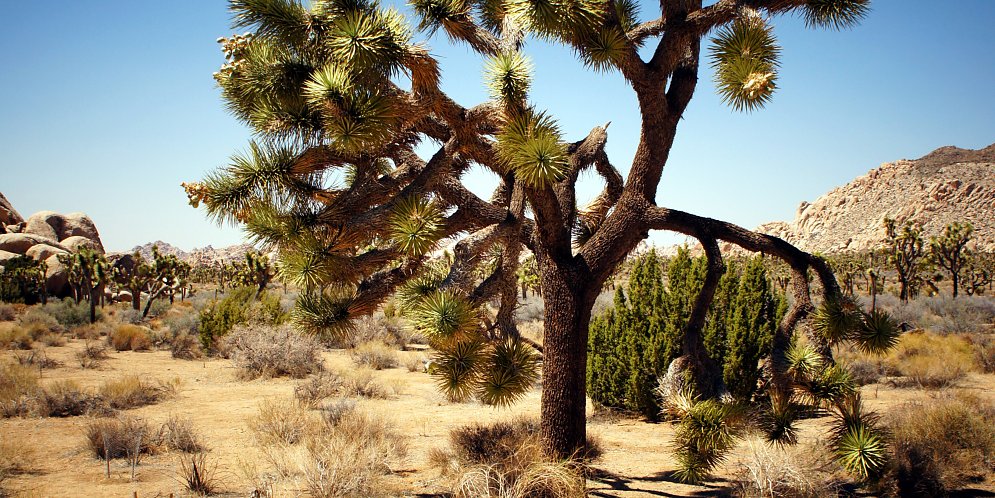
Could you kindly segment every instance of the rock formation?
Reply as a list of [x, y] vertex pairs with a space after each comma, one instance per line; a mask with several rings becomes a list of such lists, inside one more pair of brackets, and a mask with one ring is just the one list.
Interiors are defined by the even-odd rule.
[[973, 223], [975, 244], [979, 250], [995, 251], [995, 143], [983, 149], [969, 150], [949, 146], [940, 148], [917, 160], [902, 160], [884, 164], [847, 184], [831, 191], [811, 203], [801, 202], [794, 221], [768, 223], [757, 227], [759, 231], [780, 237], [806, 250], [826, 253], [864, 250], [879, 247], [884, 239], [884, 217], [894, 218], [901, 224], [908, 220], [922, 225], [926, 238], [938, 235], [947, 224], [956, 221]]
[[95, 225], [89, 217], [81, 212], [64, 215], [50, 211], [42, 211], [34, 214], [26, 220], [17, 212], [3, 194], [0, 192], [0, 265], [8, 259], [24, 255], [47, 264], [46, 287], [49, 294], [59, 297], [69, 294], [67, 269], [58, 261], [58, 255], [78, 250], [79, 247], [87, 246], [103, 254], [104, 248]]

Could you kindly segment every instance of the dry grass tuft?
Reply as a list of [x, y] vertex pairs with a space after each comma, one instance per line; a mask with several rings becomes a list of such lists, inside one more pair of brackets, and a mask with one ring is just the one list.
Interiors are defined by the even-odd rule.
[[394, 390], [386, 386], [375, 378], [370, 370], [357, 370], [352, 372], [344, 379], [343, 394], [348, 395], [372, 399], [386, 399], [390, 397]]
[[197, 359], [203, 356], [200, 346], [199, 339], [195, 336], [184, 332], [177, 335], [170, 341], [170, 350], [173, 358], [189, 360]]
[[248, 425], [255, 433], [257, 440], [264, 445], [280, 444], [294, 445], [302, 441], [306, 435], [315, 430], [320, 421], [310, 412], [305, 407], [293, 402], [266, 400], [261, 403], [258, 414], [248, 419]]
[[84, 432], [87, 442], [87, 447], [95, 457], [106, 460], [121, 458], [132, 460], [143, 454], [149, 455], [154, 454], [158, 445], [158, 433], [148, 423], [141, 419], [128, 417], [120, 417], [112, 419], [101, 419], [93, 421], [84, 428]]
[[372, 341], [361, 344], [349, 353], [352, 358], [359, 366], [366, 366], [376, 370], [392, 368], [396, 367], [399, 362], [397, 351], [381, 341]]
[[886, 371], [906, 378], [898, 384], [910, 384], [925, 388], [940, 388], [950, 386], [965, 376], [968, 372], [976, 369], [971, 344], [962, 337], [954, 335], [944, 336], [926, 332], [902, 334], [898, 344], [883, 360]]
[[746, 455], [740, 463], [735, 482], [736, 495], [746, 498], [777, 498], [782, 497], [817, 498], [839, 495], [839, 482], [832, 472], [832, 463], [827, 449], [787, 445], [785, 446], [773, 445], [758, 439], [749, 439], [747, 443]]
[[37, 456], [32, 448], [20, 441], [14, 441], [9, 437], [5, 437], [0, 440], [0, 496], [6, 496], [3, 487], [3, 483], [11, 477], [32, 472], [35, 468], [37, 461]]
[[175, 394], [175, 386], [159, 382], [155, 383], [144, 381], [139, 376], [132, 375], [116, 380], [106, 382], [101, 388], [99, 392], [100, 397], [105, 401], [110, 408], [118, 410], [125, 410], [157, 403]]
[[7, 349], [17, 349], [26, 350], [31, 348], [34, 341], [34, 339], [28, 330], [14, 323], [0, 323], [0, 347]]
[[76, 352], [75, 357], [83, 369], [94, 369], [99, 367], [102, 361], [108, 359], [107, 348], [97, 343], [86, 340], [83, 350]]
[[35, 369], [17, 364], [0, 364], [0, 417], [10, 417], [26, 415], [30, 410], [30, 400], [39, 392], [38, 374]]
[[387, 477], [405, 457], [407, 452], [407, 442], [405, 436], [392, 424], [383, 419], [354, 411], [345, 415], [333, 426], [325, 426], [304, 441], [304, 452], [299, 468], [309, 493], [316, 497], [331, 497], [362, 496], [366, 497], [395, 496], [400, 494], [392, 490]]
[[995, 403], [962, 393], [953, 395], [947, 394], [921, 400], [893, 410], [885, 421], [891, 433], [892, 459], [891, 468], [886, 477], [893, 493], [902, 496], [942, 496], [967, 484], [990, 477], [995, 469]]
[[139, 351], [150, 350], [152, 343], [149, 334], [149, 330], [137, 325], [127, 324], [122, 324], [117, 326], [114, 330], [108, 337], [108, 343], [117, 351]]
[[205, 451], [206, 447], [202, 442], [190, 419], [176, 416], [171, 416], [163, 425], [160, 431], [160, 438], [161, 444], [170, 449], [188, 453], [195, 453]]
[[62, 363], [54, 359], [49, 357], [45, 351], [41, 349], [36, 349], [20, 354], [15, 354], [16, 359], [20, 365], [42, 369], [51, 369], [61, 367]]
[[295, 378], [303, 378], [322, 369], [320, 354], [322, 345], [313, 337], [301, 333], [289, 326], [276, 327], [258, 324], [236, 326], [234, 330], [224, 338], [225, 347], [230, 350], [230, 357], [241, 370], [243, 376], [247, 378], [289, 376]]
[[55, 417], [66, 417], [90, 414], [100, 415], [107, 414], [109, 410], [103, 399], [99, 396], [85, 391], [74, 381], [59, 381], [51, 384], [46, 388], [42, 390], [35, 400], [35, 410], [40, 416]]
[[323, 400], [334, 396], [342, 392], [345, 384], [344, 380], [337, 372], [327, 371], [322, 371], [317, 374], [312, 376], [308, 379], [297, 384], [294, 389], [294, 396], [297, 402], [307, 407], [315, 407]]
[[206, 453], [197, 453], [186, 456], [181, 456], [179, 475], [181, 481], [189, 491], [200, 496], [208, 496], [218, 493], [222, 485], [218, 468], [217, 463], [210, 461]]

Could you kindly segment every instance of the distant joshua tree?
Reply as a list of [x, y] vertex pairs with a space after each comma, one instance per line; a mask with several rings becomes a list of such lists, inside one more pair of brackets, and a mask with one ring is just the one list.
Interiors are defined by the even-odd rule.
[[973, 233], [973, 225], [968, 223], [953, 222], [945, 227], [943, 234], [930, 240], [930, 257], [933, 263], [944, 269], [950, 274], [952, 285], [952, 294], [955, 299], [958, 295], [961, 280], [966, 276], [965, 274], [973, 255], [968, 245]]
[[[641, 23], [634, 0], [412, 0], [422, 32], [441, 31], [483, 57], [491, 101], [464, 108], [440, 90], [438, 63], [399, 12], [370, 0], [313, 0], [308, 7], [295, 0], [230, 0], [234, 27], [252, 32], [221, 39], [227, 62], [215, 76], [229, 109], [259, 137], [228, 166], [185, 188], [194, 206], [202, 202], [215, 220], [240, 224], [259, 242], [278, 247], [280, 272], [302, 289], [293, 316], [299, 327], [321, 333], [347, 333], [351, 319], [371, 313], [397, 290], [407, 291], [410, 315], [438, 349], [437, 374], [441, 388], [453, 401], [475, 397], [487, 403], [506, 404], [522, 396], [538, 377], [540, 354], [520, 338], [514, 320], [522, 248], [534, 253], [545, 305], [540, 438], [546, 451], [566, 457], [585, 445], [585, 369], [592, 307], [606, 280], [651, 230], [669, 230], [697, 238], [707, 255], [707, 275], [682, 334], [680, 363], [704, 400], [722, 392], [722, 369], [707, 356], [700, 333], [724, 267], [719, 240], [784, 260], [790, 269], [791, 306], [772, 339], [769, 389], [788, 390], [786, 354], [796, 325], [814, 309], [807, 275], [813, 270], [828, 302], [841, 294], [828, 264], [780, 239], [723, 222], [656, 205], [656, 193], [681, 120], [698, 84], [705, 36], [714, 36], [706, 55], [723, 101], [736, 110], [755, 111], [770, 101], [776, 89], [780, 50], [770, 20], [781, 15], [801, 15], [810, 27], [846, 28], [855, 24], [868, 12], [868, 0], [688, 0], [660, 2], [660, 11]], [[529, 35], [564, 44], [592, 71], [618, 71], [636, 94], [642, 119], [639, 144], [625, 178], [605, 152], [608, 125], [595, 127], [579, 141], [565, 141], [554, 118], [529, 101], [533, 65], [523, 52]], [[459, 179], [475, 164], [497, 174], [500, 183], [488, 200], [473, 194]], [[589, 169], [604, 181], [604, 190], [587, 206], [577, 205], [576, 182]], [[444, 239], [458, 239], [452, 259], [441, 272], [428, 262]], [[474, 279], [481, 257], [498, 248], [501, 256], [485, 279]], [[810, 340], [829, 360], [828, 342], [813, 332]], [[436, 144], [428, 160], [414, 153], [418, 143]], [[483, 320], [486, 301], [496, 303], [496, 316]], [[332, 186], [324, 179], [337, 170], [345, 184]]]

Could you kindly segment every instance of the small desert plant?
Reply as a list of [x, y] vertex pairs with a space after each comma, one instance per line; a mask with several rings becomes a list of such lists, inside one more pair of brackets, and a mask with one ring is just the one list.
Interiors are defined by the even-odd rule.
[[202, 355], [198, 338], [193, 335], [183, 332], [173, 337], [170, 343], [170, 350], [173, 358], [190, 360], [200, 358]]
[[113, 329], [112, 325], [106, 322], [98, 322], [93, 324], [88, 324], [74, 328], [71, 332], [72, 336], [78, 339], [89, 340], [96, 340], [101, 337], [109, 335]]
[[385, 399], [391, 396], [391, 391], [383, 384], [374, 378], [371, 371], [363, 369], [351, 372], [345, 379], [344, 386], [344, 394], [358, 396], [373, 399]]
[[974, 351], [975, 361], [980, 370], [986, 373], [995, 373], [995, 336], [989, 335], [978, 335], [968, 336]]
[[155, 404], [172, 395], [175, 391], [174, 387], [168, 384], [147, 382], [136, 376], [132, 375], [116, 380], [106, 382], [101, 388], [99, 392], [100, 397], [105, 401], [110, 408], [118, 410], [125, 410]]
[[40, 369], [50, 369], [62, 366], [61, 362], [49, 357], [44, 350], [39, 349], [35, 349], [28, 352], [14, 355], [20, 365], [27, 366], [31, 366]]
[[315, 428], [316, 418], [304, 407], [293, 402], [265, 400], [259, 405], [259, 412], [248, 420], [248, 424], [261, 444], [282, 444], [293, 445], [302, 441], [306, 435]]
[[423, 338], [417, 337], [413, 330], [402, 325], [398, 319], [385, 317], [381, 312], [357, 319], [351, 332], [343, 337], [331, 339], [330, 345], [335, 347], [356, 348], [365, 343], [372, 342], [380, 342], [394, 349], [404, 349], [408, 343], [423, 342]]
[[830, 434], [829, 443], [835, 454], [838, 462], [842, 468], [852, 475], [864, 480], [879, 476], [887, 464], [887, 445], [882, 431], [878, 427], [879, 417], [876, 413], [864, 410], [860, 393], [855, 393], [834, 404], [832, 414], [834, 421]]
[[243, 375], [248, 378], [286, 376], [301, 378], [321, 370], [322, 366], [320, 357], [321, 345], [315, 338], [301, 333], [287, 325], [278, 327], [255, 324], [237, 326], [225, 339], [235, 365], [241, 369]]
[[8, 364], [0, 363], [0, 417], [10, 417], [24, 415], [29, 411], [29, 400], [39, 392], [38, 381], [38, 374], [35, 369], [17, 364]]
[[12, 304], [8, 303], [0, 302], [0, 321], [12, 321], [16, 319], [18, 314], [16, 306]]
[[36, 404], [35, 408], [41, 416], [54, 417], [66, 417], [90, 414], [106, 414], [109, 410], [103, 400], [98, 395], [83, 390], [78, 383], [71, 381], [58, 381], [51, 384], [40, 392], [36, 399]]
[[348, 399], [337, 399], [321, 405], [320, 410], [324, 422], [330, 426], [336, 426], [347, 416], [353, 413], [356, 408], [356, 401]]
[[904, 334], [897, 346], [884, 359], [885, 368], [891, 373], [906, 377], [908, 383], [927, 388], [936, 388], [947, 387], [963, 377], [970, 371], [975, 369], [974, 356], [970, 343], [961, 337], [953, 335], [943, 336], [926, 332]]
[[213, 495], [219, 491], [221, 484], [217, 463], [210, 461], [207, 453], [201, 453], [180, 456], [180, 465], [179, 476], [181, 481], [187, 489], [197, 495], [206, 496]]
[[344, 386], [344, 380], [338, 373], [330, 371], [322, 371], [297, 384], [294, 389], [294, 396], [298, 403], [308, 407], [314, 407], [322, 400], [343, 392]]
[[825, 454], [825, 448], [802, 447], [794, 445], [772, 445], [767, 442], [751, 438], [747, 443], [747, 451], [744, 458], [739, 462], [739, 469], [736, 475], [735, 488], [736, 495], [746, 498], [778, 498], [782, 497], [805, 498], [820, 498], [839, 495], [838, 482], [829, 470], [830, 466], [821, 456]]
[[[541, 452], [538, 442], [538, 422], [533, 419], [517, 419], [488, 425], [477, 424], [458, 428], [450, 432], [450, 451], [436, 450], [430, 457], [434, 465], [453, 478], [454, 495], [460, 497], [492, 496], [497, 497], [571, 497], [584, 495], [585, 484], [582, 471], [584, 465], [578, 460], [555, 461], [548, 458]], [[588, 440], [589, 454], [597, 454], [596, 444]]]
[[351, 351], [350, 355], [355, 362], [361, 366], [366, 366], [378, 370], [396, 367], [399, 363], [397, 352], [385, 343], [378, 341], [372, 341], [361, 344]]
[[710, 472], [727, 457], [727, 453], [734, 443], [742, 426], [744, 412], [741, 406], [722, 403], [716, 400], [694, 400], [685, 414], [680, 418], [674, 434], [673, 451], [677, 461], [677, 468], [673, 475], [681, 482], [695, 484], [703, 482]]
[[106, 347], [98, 343], [87, 340], [82, 350], [75, 353], [75, 357], [83, 369], [97, 368], [103, 360], [108, 358]]
[[157, 433], [148, 423], [141, 419], [128, 417], [121, 417], [108, 419], [98, 419], [85, 426], [84, 431], [88, 449], [99, 459], [133, 458], [142, 454], [154, 454], [156, 445]]
[[404, 357], [403, 365], [407, 370], [409, 372], [421, 372], [425, 370], [426, 366], [427, 356], [420, 354], [415, 355], [409, 354]]
[[335, 424], [313, 434], [304, 441], [304, 457], [300, 469], [310, 495], [317, 497], [331, 497], [362, 496], [366, 497], [395, 496], [385, 478], [407, 454], [407, 439], [394, 425], [381, 418], [372, 417], [356, 410], [345, 415]]
[[200, 436], [194, 428], [190, 419], [176, 416], [171, 416], [163, 425], [160, 431], [161, 444], [170, 449], [181, 451], [187, 453], [197, 453], [205, 450], [205, 447], [200, 440]]
[[113, 332], [108, 337], [108, 343], [117, 351], [140, 351], [150, 349], [152, 345], [148, 330], [140, 326], [128, 324], [121, 324], [115, 328]]
[[0, 326], [0, 347], [11, 349], [19, 349], [26, 350], [31, 348], [34, 341], [31, 333], [22, 326], [12, 323], [2, 323]]
[[970, 482], [984, 479], [995, 471], [995, 404], [966, 394], [952, 395], [946, 394], [910, 403], [892, 411], [886, 419], [886, 425], [890, 433], [891, 464], [885, 477], [886, 489], [897, 496], [941, 496]]

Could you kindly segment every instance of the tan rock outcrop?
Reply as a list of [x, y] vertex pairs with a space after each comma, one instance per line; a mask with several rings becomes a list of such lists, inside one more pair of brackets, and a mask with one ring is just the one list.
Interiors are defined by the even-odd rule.
[[28, 249], [24, 254], [37, 261], [43, 261], [54, 255], [60, 254], [64, 254], [68, 251], [48, 244], [43, 243], [41, 244], [37, 244]]
[[983, 149], [969, 150], [945, 146], [917, 160], [902, 160], [884, 164], [847, 184], [831, 191], [811, 203], [803, 202], [799, 207], [795, 220], [789, 223], [773, 222], [758, 226], [758, 231], [783, 238], [805, 250], [828, 253], [871, 249], [881, 245], [885, 236], [883, 222], [885, 217], [894, 218], [901, 224], [908, 220], [922, 225], [926, 237], [938, 235], [947, 224], [956, 221], [972, 223], [975, 229], [974, 238], [977, 249], [995, 252], [995, 144]]
[[47, 244], [57, 248], [64, 249], [58, 242], [34, 234], [26, 233], [8, 233], [6, 234], [0, 234], [0, 250], [21, 254], [25, 254], [31, 247], [40, 244]]
[[7, 198], [0, 192], [0, 226], [17, 224], [25, 221], [21, 215], [15, 210]]

